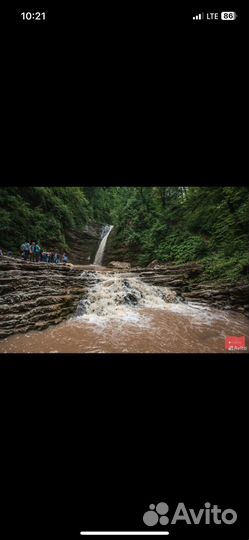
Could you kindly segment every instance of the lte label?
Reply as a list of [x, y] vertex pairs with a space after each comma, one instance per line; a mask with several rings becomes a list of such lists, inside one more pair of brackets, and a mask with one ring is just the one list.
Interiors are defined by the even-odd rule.
[[207, 20], [209, 20], [218, 19], [219, 17], [219, 13], [207, 13], [206, 16]]

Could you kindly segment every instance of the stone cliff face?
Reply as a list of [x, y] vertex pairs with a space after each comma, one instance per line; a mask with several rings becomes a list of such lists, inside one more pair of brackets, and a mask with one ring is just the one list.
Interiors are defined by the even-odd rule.
[[[42, 244], [42, 246], [45, 250], [57, 252], [61, 255], [65, 250], [69, 257], [69, 261], [73, 264], [80, 264], [84, 265], [88, 264], [92, 264], [101, 239], [101, 235], [103, 224], [95, 224], [86, 225], [82, 231], [74, 230], [68, 230], [66, 236], [66, 240], [68, 247], [66, 250], [62, 248], [61, 244], [54, 241], [50, 246], [49, 243]], [[19, 257], [19, 251], [18, 254]]]
[[74, 264], [80, 264], [84, 265], [93, 263], [96, 252], [100, 242], [103, 224], [93, 224], [91, 225], [87, 225], [82, 232], [74, 231], [68, 232], [67, 236], [67, 240], [69, 247], [68, 253], [70, 262]]
[[[67, 234], [67, 240], [69, 247], [68, 253], [70, 262], [74, 264], [80, 264], [84, 265], [89, 264], [93, 264], [94, 260], [101, 238], [102, 231], [105, 224], [88, 224], [82, 232], [74, 231], [69, 231]], [[136, 265], [138, 248], [134, 246], [133, 251], [131, 247], [127, 248], [125, 245], [121, 244], [117, 237], [117, 232], [116, 228], [113, 228], [108, 237], [102, 263], [105, 267], [112, 261], [116, 261], [129, 262]]]
[[25, 332], [32, 330], [44, 329], [51, 324], [58, 324], [74, 312], [79, 301], [86, 293], [87, 289], [91, 284], [91, 278], [87, 277], [81, 277], [82, 268], [72, 267], [69, 265], [61, 265], [42, 263], [30, 263], [4, 257], [0, 262], [0, 338], [3, 338], [14, 333]]
[[129, 262], [133, 265], [137, 263], [138, 248], [129, 246], [129, 248], [122, 244], [120, 242], [117, 237], [117, 229], [114, 227], [109, 236], [107, 242], [103, 259], [103, 265], [108, 266], [110, 262], [115, 261]]

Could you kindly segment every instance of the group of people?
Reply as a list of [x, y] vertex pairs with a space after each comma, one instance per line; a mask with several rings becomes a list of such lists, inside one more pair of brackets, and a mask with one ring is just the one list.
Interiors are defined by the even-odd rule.
[[[60, 263], [68, 263], [68, 255], [64, 252], [62, 256], [55, 251], [47, 251], [41, 248], [39, 242], [31, 241], [32, 242], [25, 241], [21, 246], [21, 257], [26, 261], [35, 262]], [[12, 257], [14, 253], [10, 250], [7, 252], [7, 256]], [[4, 255], [2, 248], [0, 248], [0, 258]]]
[[57, 252], [53, 251], [47, 251], [41, 248], [38, 242], [33, 241], [29, 242], [27, 241], [22, 244], [21, 249], [22, 258], [27, 261], [28, 260], [32, 262], [37, 262], [42, 261], [40, 262], [57, 263], [57, 264], [62, 262], [67, 263], [68, 261], [68, 256], [65, 252], [61, 257]]

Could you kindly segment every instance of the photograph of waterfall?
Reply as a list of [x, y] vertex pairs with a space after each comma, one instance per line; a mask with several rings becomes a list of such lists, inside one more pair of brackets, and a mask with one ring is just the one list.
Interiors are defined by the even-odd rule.
[[[243, 352], [247, 350], [249, 335], [249, 255], [247, 241], [249, 218], [249, 190], [245, 187], [116, 187], [4, 187], [0, 189], [0, 211], [1, 215], [0, 248], [1, 311], [0, 320], [0, 353], [194, 353], [207, 352], [220, 353]], [[227, 340], [231, 337], [238, 339], [236, 343]]]

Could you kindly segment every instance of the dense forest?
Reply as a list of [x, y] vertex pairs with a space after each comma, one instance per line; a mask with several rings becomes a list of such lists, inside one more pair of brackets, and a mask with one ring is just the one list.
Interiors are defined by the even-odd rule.
[[115, 228], [114, 245], [124, 247], [126, 259], [130, 257], [135, 264], [146, 265], [155, 259], [160, 262], [183, 263], [191, 261], [202, 261], [205, 267], [205, 275], [211, 279], [223, 279], [236, 280], [248, 277], [249, 261], [248, 236], [249, 230], [249, 190], [245, 187], [154, 187], [4, 187], [0, 189], [0, 246], [4, 252], [10, 249], [16, 254], [20, 254], [20, 246], [23, 241], [34, 239], [47, 247], [55, 245], [64, 251], [70, 247], [68, 233], [73, 230], [81, 231], [89, 223], [106, 223], [113, 224]]

